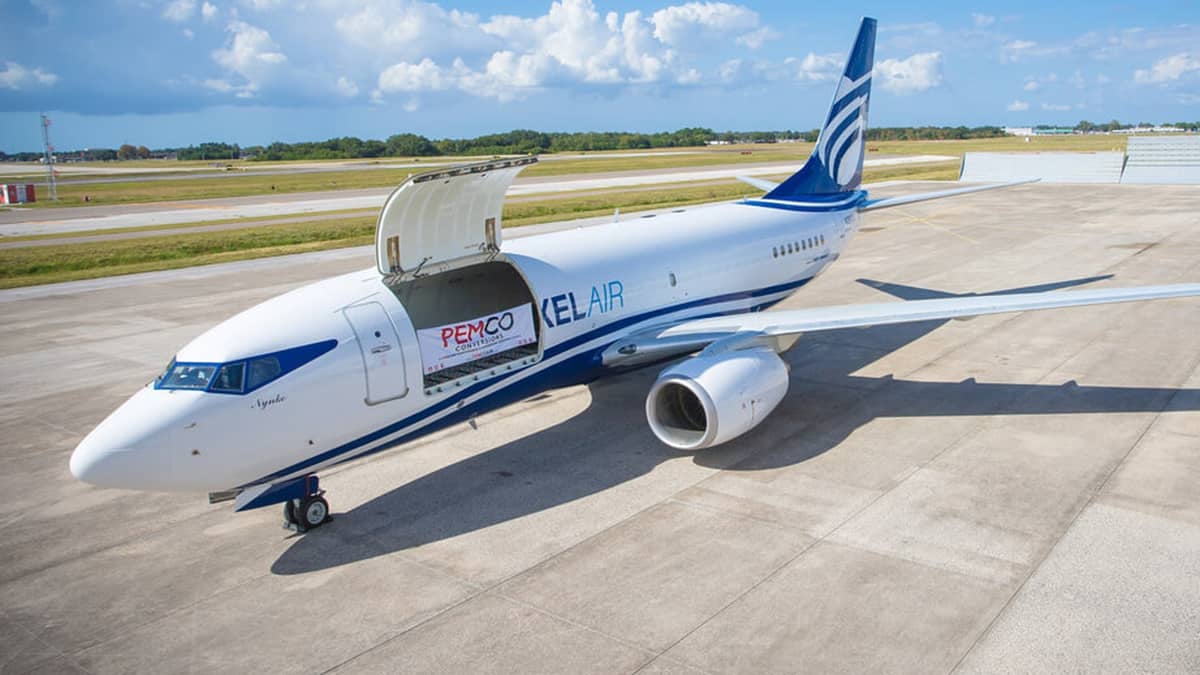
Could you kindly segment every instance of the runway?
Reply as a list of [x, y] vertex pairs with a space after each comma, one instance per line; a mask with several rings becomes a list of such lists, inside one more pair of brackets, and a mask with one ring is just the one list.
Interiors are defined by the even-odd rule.
[[[0, 237], [77, 232], [117, 228], [167, 225], [239, 218], [253, 218], [381, 207], [392, 188], [371, 188], [323, 193], [301, 193], [194, 200], [167, 203], [0, 211]], [[733, 165], [711, 168], [646, 170], [553, 177], [519, 178], [508, 191], [509, 196], [606, 189], [634, 186], [731, 179], [739, 175], [756, 176], [793, 173], [801, 164], [796, 162], [775, 162], [749, 165]], [[947, 161], [955, 158], [941, 155], [920, 155], [865, 160], [866, 167]]]
[[[369, 249], [348, 250], [0, 292], [0, 451], [6, 500], [0, 507], [0, 668], [6, 672], [644, 672], [1197, 672], [1200, 660], [1200, 302], [1180, 299], [805, 335], [786, 356], [791, 368], [789, 395], [761, 427], [725, 446], [695, 454], [677, 454], [657, 442], [644, 421], [643, 399], [661, 366], [539, 396], [407, 446], [321, 475], [336, 520], [303, 538], [284, 532], [276, 508], [237, 514], [198, 495], [144, 494], [94, 488], [73, 481], [66, 468], [70, 450], [89, 429], [159, 371], [185, 342], [236, 311], [309, 281], [372, 265]], [[890, 300], [919, 291], [985, 292], [1113, 274], [1093, 285], [1165, 284], [1199, 280], [1194, 187], [1032, 185], [867, 214], [862, 232], [828, 273], [782, 304], [787, 308]], [[907, 184], [873, 189], [880, 196], [936, 189], [943, 184]]]

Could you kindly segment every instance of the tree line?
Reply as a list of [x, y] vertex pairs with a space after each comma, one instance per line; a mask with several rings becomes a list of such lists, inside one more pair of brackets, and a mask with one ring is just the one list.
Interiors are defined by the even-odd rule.
[[[543, 132], [531, 130], [518, 130], [469, 138], [432, 140], [424, 136], [410, 133], [395, 134], [383, 140], [342, 137], [323, 141], [244, 146], [220, 142], [209, 142], [177, 148], [149, 149], [143, 145], [124, 144], [117, 149], [95, 148], [57, 153], [58, 161], [105, 161], [172, 157], [181, 160], [217, 161], [239, 159], [262, 161], [340, 159], [365, 159], [387, 157], [426, 157], [446, 155], [495, 155], [697, 147], [713, 143], [772, 143], [786, 141], [814, 142], [820, 130], [796, 131], [734, 131], [716, 132], [709, 128], [690, 127], [672, 131], [653, 133], [619, 132]], [[1003, 128], [995, 126], [965, 127], [967, 126], [869, 127], [867, 141], [954, 140], [998, 137], [1004, 135]], [[1072, 128], [1079, 133], [1109, 132], [1134, 126], [1114, 119], [1106, 123], [1079, 122]], [[0, 151], [0, 161], [39, 161], [42, 153], [30, 152], [8, 154]], [[1200, 121], [1168, 123], [1163, 125], [1194, 131], [1200, 130]], [[1143, 122], [1136, 126], [1153, 126]]]

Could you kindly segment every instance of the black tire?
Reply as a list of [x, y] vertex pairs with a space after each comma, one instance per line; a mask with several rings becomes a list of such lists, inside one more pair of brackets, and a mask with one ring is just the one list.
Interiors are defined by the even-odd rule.
[[329, 508], [328, 503], [322, 496], [313, 496], [303, 499], [299, 508], [295, 513], [298, 526], [302, 531], [318, 527], [329, 520]]

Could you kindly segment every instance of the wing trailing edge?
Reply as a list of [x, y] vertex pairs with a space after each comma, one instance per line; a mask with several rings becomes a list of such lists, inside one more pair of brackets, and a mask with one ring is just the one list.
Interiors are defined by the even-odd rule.
[[766, 344], [776, 345], [778, 351], [790, 347], [791, 341], [784, 338], [805, 333], [852, 328], [951, 319], [965, 317], [1116, 303], [1200, 296], [1200, 284], [1169, 285], [998, 295], [971, 295], [908, 301], [835, 306], [741, 314], [686, 321], [649, 330], [613, 344], [602, 356], [606, 366], [615, 366], [640, 362], [650, 355], [656, 358], [687, 353], [709, 347], [722, 351]]

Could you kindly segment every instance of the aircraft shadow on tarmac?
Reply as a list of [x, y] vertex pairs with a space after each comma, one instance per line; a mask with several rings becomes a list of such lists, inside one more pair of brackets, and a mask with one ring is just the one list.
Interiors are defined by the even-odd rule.
[[[589, 408], [561, 423], [431, 472], [336, 517], [333, 523], [296, 540], [272, 565], [272, 573], [289, 575], [331, 568], [451, 538], [573, 502], [637, 478], [680, 454], [655, 440], [642, 418], [644, 397], [661, 365], [593, 383]], [[785, 356], [793, 364], [791, 392], [765, 422], [744, 436], [722, 446], [693, 454], [698, 465], [734, 471], [755, 471], [799, 464], [834, 448], [860, 427], [879, 417], [1160, 412], [1170, 403], [1178, 410], [1200, 410], [1200, 389], [1082, 386], [1075, 384], [1045, 385], [910, 381], [850, 374], [941, 327], [946, 320], [830, 332], [802, 337]], [[906, 300], [951, 296], [943, 292], [860, 279], [861, 283]], [[1007, 290], [1002, 294], [1049, 291], [1107, 279], [1110, 275]]]

